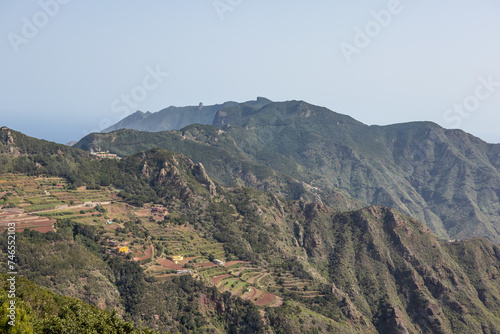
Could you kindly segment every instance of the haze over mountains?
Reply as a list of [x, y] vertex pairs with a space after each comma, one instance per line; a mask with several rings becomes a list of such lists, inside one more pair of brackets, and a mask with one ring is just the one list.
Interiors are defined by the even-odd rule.
[[212, 124], [215, 113], [222, 108], [229, 106], [236, 105], [236, 102], [227, 102], [220, 105], [205, 106], [201, 103], [195, 107], [169, 107], [154, 113], [148, 112], [144, 113], [140, 111], [126, 117], [114, 125], [103, 130], [102, 132], [109, 132], [121, 129], [133, 129], [145, 131], [159, 131], [180, 129], [188, 125], [196, 123], [203, 124]]
[[432, 122], [417, 122], [380, 126], [368, 126], [349, 117], [302, 101], [273, 102], [263, 97], [244, 103], [227, 102], [216, 106], [170, 107], [157, 113], [134, 113], [105, 131], [120, 130], [105, 134], [90, 134], [74, 146], [90, 151], [108, 150], [119, 155], [126, 155], [157, 147], [179, 152], [204, 165], [209, 175], [224, 185], [245, 185], [282, 195], [291, 199], [305, 198], [324, 202], [332, 207], [357, 208], [370, 204], [387, 206], [421, 220], [439, 236], [446, 239], [463, 239], [476, 236], [483, 236], [500, 245], [500, 144], [489, 144], [460, 130], [447, 130]]

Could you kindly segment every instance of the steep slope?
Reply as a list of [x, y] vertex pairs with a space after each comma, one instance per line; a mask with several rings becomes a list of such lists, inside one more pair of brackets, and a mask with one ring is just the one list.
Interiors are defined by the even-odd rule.
[[0, 279], [0, 321], [0, 328], [3, 333], [97, 333], [135, 333], [152, 334], [156, 332], [148, 330], [136, 330], [132, 323], [123, 321], [114, 313], [109, 313], [75, 299], [55, 294], [41, 288], [24, 278], [16, 277], [16, 295], [15, 299], [16, 312], [15, 327], [7, 323], [12, 319], [8, 318], [10, 311], [6, 308], [10, 300], [9, 293], [11, 295], [10, 282], [6, 280], [12, 278], [2, 273]]
[[[494, 333], [500, 330], [496, 297], [498, 286], [498, 279], [487, 276], [485, 268], [473, 273], [468, 263], [459, 258], [448, 253], [455, 244], [439, 243], [430, 231], [418, 222], [387, 208], [372, 207], [356, 212], [335, 215], [332, 220], [323, 220], [315, 234], [320, 239], [311, 250], [316, 257], [328, 253], [329, 272], [334, 284], [334, 293], [353, 302], [358, 311], [371, 318], [380, 333], [452, 333], [483, 332]], [[485, 248], [473, 247], [474, 241], [465, 241], [460, 244], [463, 251], [473, 249], [476, 256], [485, 256], [491, 272], [499, 269], [498, 247], [483, 239], [479, 241]], [[479, 271], [484, 278], [482, 282], [478, 282], [474, 278]], [[487, 296], [488, 300], [478, 298], [478, 292], [482, 292], [482, 296]]]
[[132, 130], [122, 130], [106, 134], [91, 134], [82, 139], [77, 146], [82, 149], [92, 152], [109, 150], [122, 156], [136, 153], [140, 151], [159, 148], [180, 152], [196, 162], [202, 162], [211, 177], [226, 186], [248, 186], [261, 191], [271, 192], [289, 199], [323, 200], [333, 207], [340, 210], [361, 207], [362, 203], [351, 198], [347, 194], [327, 185], [319, 193], [315, 187], [310, 186], [308, 182], [319, 179], [320, 176], [310, 172], [291, 160], [281, 156], [268, 152], [275, 157], [275, 164], [280, 164], [282, 172], [258, 162], [238, 147], [235, 141], [229, 133], [214, 126], [204, 125], [191, 125], [179, 131], [157, 132], [139, 132]]
[[[239, 110], [226, 109], [215, 116], [214, 124], [228, 123], [242, 127], [247, 133], [242, 136], [247, 139], [253, 137], [275, 152], [292, 158], [307, 169], [322, 175], [334, 186], [344, 190], [354, 197], [365, 202], [392, 207], [426, 222], [435, 232], [444, 237], [461, 238], [476, 236], [485, 236], [499, 243], [500, 205], [498, 194], [500, 187], [500, 173], [496, 166], [499, 158], [494, 153], [500, 145], [487, 144], [478, 139], [459, 130], [445, 130], [434, 124], [426, 122], [403, 124], [384, 127], [373, 126], [369, 127], [323, 108], [319, 108], [300, 101], [294, 101], [287, 103], [272, 103], [250, 116], [238, 117], [234, 120], [225, 120], [232, 115], [239, 115]], [[273, 163], [262, 161], [256, 153], [252, 155], [256, 160], [270, 165]], [[231, 134], [243, 131], [232, 126]]]
[[0, 127], [0, 155], [3, 159], [10, 158], [50, 155], [61, 155], [68, 154], [72, 159], [77, 160], [90, 157], [88, 152], [87, 152], [64, 145], [51, 142], [30, 137], [21, 133], [5, 127]]
[[[215, 115], [213, 123], [223, 131], [224, 136], [212, 136], [214, 130], [207, 127], [188, 127], [181, 131], [184, 141], [200, 142], [213, 148], [223, 148], [246, 159], [273, 169], [316, 188], [322, 200], [329, 204], [333, 202], [324, 190], [339, 189], [360, 202], [392, 207], [425, 222], [439, 236], [446, 239], [484, 236], [500, 244], [500, 145], [486, 143], [460, 130], [446, 130], [431, 122], [417, 122], [384, 126], [367, 126], [347, 116], [335, 113], [325, 108], [314, 106], [301, 101], [291, 101], [259, 105], [244, 103], [220, 109]], [[83, 139], [75, 146], [87, 149], [102, 147], [114, 152], [125, 153], [136, 152], [144, 147], [159, 146], [182, 152], [205, 165], [210, 174], [224, 184], [231, 184], [230, 180], [220, 177], [226, 174], [219, 161], [227, 159], [212, 154], [209, 159], [177, 144], [178, 140], [167, 139], [174, 134], [153, 138], [143, 133], [134, 133], [135, 139], [126, 144], [126, 139], [131, 137], [130, 132], [118, 132], [111, 134], [112, 138], [94, 134]], [[254, 186], [246, 181], [245, 185]]]

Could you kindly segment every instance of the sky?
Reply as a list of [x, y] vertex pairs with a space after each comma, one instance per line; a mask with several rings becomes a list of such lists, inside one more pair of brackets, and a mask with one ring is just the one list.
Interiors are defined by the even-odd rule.
[[208, 105], [231, 101], [244, 102], [260, 96], [276, 101], [303, 100], [352, 117], [366, 124], [382, 125], [414, 121], [433, 121], [446, 128], [460, 128], [490, 143], [500, 143], [500, 44], [497, 39], [500, 28], [500, 2], [496, 0], [423, 0], [357, 1], [317, 0], [313, 1], [283, 0], [152, 0], [148, 1], [2, 0], [0, 7], [0, 124], [34, 137], [62, 143], [80, 139], [90, 132], [98, 132], [137, 110], [155, 112], [169, 106]]

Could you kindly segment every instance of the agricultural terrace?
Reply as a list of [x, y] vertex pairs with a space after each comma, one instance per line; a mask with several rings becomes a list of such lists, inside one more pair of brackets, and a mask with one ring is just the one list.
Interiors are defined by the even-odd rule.
[[[54, 231], [54, 222], [58, 219], [70, 219], [75, 222], [95, 226], [102, 231], [101, 245], [107, 247], [107, 251], [140, 263], [145, 270], [159, 279], [166, 279], [172, 276], [190, 274], [210, 285], [214, 285], [221, 291], [228, 291], [233, 295], [240, 297], [262, 307], [282, 305], [282, 298], [277, 295], [282, 289], [296, 293], [304, 297], [313, 297], [319, 294], [318, 290], [311, 282], [300, 279], [285, 271], [276, 272], [263, 268], [257, 267], [246, 261], [240, 261], [229, 256], [225, 252], [222, 244], [198, 231], [190, 224], [160, 205], [147, 204], [139, 209], [118, 200], [117, 191], [111, 188], [104, 187], [96, 190], [89, 190], [84, 187], [71, 190], [64, 179], [51, 177], [31, 177], [20, 175], [1, 175], [0, 180], [0, 227], [11, 221], [16, 221], [18, 230], [33, 229], [41, 232]], [[223, 266], [214, 263], [215, 259], [225, 262]]]
[[58, 210], [66, 208], [75, 208], [79, 207], [84, 208], [86, 203], [92, 202], [94, 203], [109, 202], [113, 200], [113, 196], [116, 196], [116, 191], [108, 188], [102, 188], [98, 190], [88, 190], [83, 187], [71, 190], [65, 179], [53, 177], [37, 177], [21, 175], [5, 174], [0, 176], [0, 207], [23, 209], [25, 213], [37, 213], [50, 210]]

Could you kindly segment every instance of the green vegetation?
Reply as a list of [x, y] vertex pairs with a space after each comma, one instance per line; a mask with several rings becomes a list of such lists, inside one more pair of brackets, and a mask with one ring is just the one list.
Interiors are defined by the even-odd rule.
[[[66, 207], [42, 213], [57, 220], [54, 232], [18, 231], [16, 242], [19, 272], [37, 285], [123, 315], [124, 321], [131, 321], [135, 327], [182, 333], [263, 333], [270, 330], [279, 333], [383, 333], [397, 330], [415, 333], [500, 332], [498, 275], [500, 264], [498, 247], [483, 239], [455, 243], [441, 242], [421, 223], [390, 208], [372, 206], [347, 212], [335, 210], [323, 201], [289, 200], [279, 196], [244, 187], [224, 187], [211, 180], [202, 166], [181, 155], [159, 149], [154, 149], [117, 160], [100, 160], [72, 148], [55, 149], [50, 143], [39, 142], [2, 129], [7, 149], [2, 148], [6, 162], [0, 183], [4, 205], [26, 208], [58, 201], [76, 204], [92, 192], [97, 196], [107, 196], [111, 203], [92, 208]], [[277, 127], [291, 127], [294, 114], [307, 114], [308, 106], [298, 103], [293, 111], [278, 105], [262, 121]], [[69, 307], [67, 312], [44, 313], [55, 316], [63, 323], [78, 316], [79, 310]], [[7, 239], [4, 233], [0, 239], [2, 267], [6, 264]], [[25, 324], [34, 319], [28, 308], [20, 308], [20, 318]], [[246, 261], [225, 267], [209, 262], [216, 259]], [[183, 255], [187, 263], [175, 264], [166, 258]], [[337, 119], [348, 127], [361, 126], [347, 119]], [[258, 119], [248, 119], [249, 128], [261, 126]], [[290, 156], [299, 159], [296, 149], [282, 149]], [[192, 270], [191, 274], [176, 274], [178, 267]], [[292, 140], [295, 134], [283, 133], [284, 141]], [[19, 305], [26, 303], [27, 295], [19, 295]], [[314, 144], [304, 136], [302, 145]], [[352, 143], [360, 135], [352, 132]], [[355, 204], [343, 202], [335, 208]], [[133, 207], [120, 201], [131, 203], [141, 207]], [[61, 158], [59, 166], [51, 165]], [[76, 320], [75, 327], [84, 324]]]
[[[189, 125], [179, 131], [145, 132], [122, 130], [107, 134], [92, 134], [82, 139], [76, 146], [88, 150], [100, 147], [125, 155], [155, 147], [166, 148], [186, 155], [195, 161], [203, 163], [209, 175], [222, 184], [230, 186], [244, 185], [281, 195], [289, 199], [322, 200], [325, 204], [342, 211], [363, 207], [364, 203], [390, 207], [422, 221], [443, 239], [463, 239], [475, 236], [483, 236], [500, 245], [500, 233], [496, 227], [499, 223], [498, 213], [500, 209], [498, 194], [500, 187], [500, 145], [486, 143], [460, 130], [446, 130], [431, 122], [417, 122], [384, 126], [367, 126], [347, 116], [300, 101], [292, 101], [275, 103], [262, 99], [225, 107], [216, 114], [211, 125]], [[152, 114], [157, 126], [156, 131], [167, 130], [161, 127], [161, 119], [169, 114]], [[146, 129], [131, 120], [122, 127], [141, 130]]]
[[[51, 232], [44, 234], [33, 231], [18, 234], [19, 271], [26, 273], [30, 279], [43, 286], [68, 294], [68, 287], [74, 296], [91, 303], [98, 304], [104, 297], [107, 307], [117, 307], [125, 311], [125, 317], [139, 325], [151, 327], [158, 326], [164, 331], [168, 330], [185, 332], [192, 331], [199, 333], [216, 332], [239, 333], [248, 329], [254, 333], [262, 332], [264, 325], [256, 307], [252, 304], [220, 293], [214, 288], [208, 288], [200, 281], [196, 281], [188, 275], [160, 282], [145, 274], [139, 264], [120, 257], [106, 255], [103, 248], [98, 243], [102, 232], [91, 226], [75, 224], [68, 221], [61, 221], [57, 227], [58, 233]], [[74, 311], [83, 317], [90, 312], [72, 305], [59, 314], [61, 326], [75, 317]], [[200, 302], [204, 298], [214, 309], [209, 313], [203, 313]], [[113, 295], [112, 290], [119, 292], [120, 301]], [[7, 245], [2, 242], [7, 239], [2, 237], [1, 249], [6, 249]], [[19, 298], [24, 302], [28, 295], [20, 294]], [[144, 320], [144, 310], [152, 317]], [[152, 314], [159, 314], [162, 320], [155, 319]], [[75, 326], [85, 326], [80, 322], [75, 322]], [[41, 309], [41, 314], [47, 313]]]
[[[152, 330], [137, 330], [132, 323], [121, 320], [115, 312], [111, 313], [103, 311], [76, 299], [61, 296], [40, 288], [26, 279], [16, 276], [16, 298], [12, 299], [8, 297], [9, 288], [6, 274], [0, 274], [0, 330], [4, 333], [17, 333], [21, 334], [38, 333], [132, 333], [154, 334]], [[15, 300], [16, 312], [15, 326], [11, 326], [7, 321], [11, 320], [7, 317], [10, 311], [6, 308], [10, 300]]]

